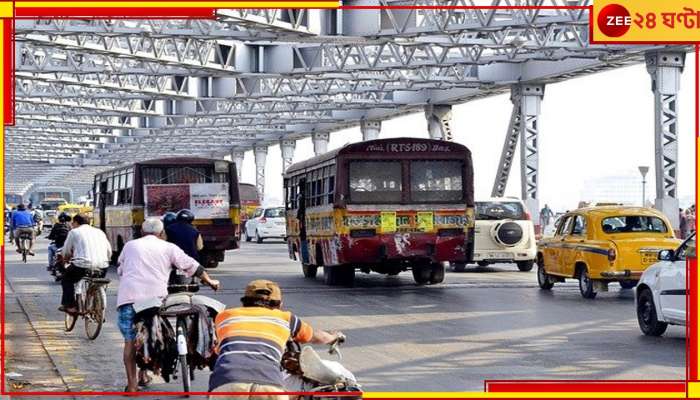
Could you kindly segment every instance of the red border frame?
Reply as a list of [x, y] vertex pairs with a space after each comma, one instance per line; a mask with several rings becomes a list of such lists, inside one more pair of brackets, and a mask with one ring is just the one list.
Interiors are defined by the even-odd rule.
[[[687, 392], [687, 382], [698, 381], [698, 320], [698, 285], [697, 260], [688, 261], [686, 278], [688, 291], [687, 299], [688, 321], [686, 328], [686, 381], [599, 380], [544, 380], [540, 381], [512, 380], [484, 380], [485, 392], [568, 392], [574, 393], [587, 392], [639, 392], [638, 387], [645, 386], [644, 391], [675, 392]], [[29, 19], [52, 18], [62, 19], [95, 18], [127, 19], [134, 18], [166, 19], [170, 18], [213, 19], [215, 9], [207, 7], [177, 8], [97, 8], [83, 7], [79, 8], [59, 7], [50, 9], [38, 8], [15, 8], [14, 18], [4, 18], [5, 35], [3, 40], [10, 62], [4, 62], [3, 71], [5, 85], [3, 94], [5, 125], [14, 125], [14, 85], [9, 83], [14, 81], [14, 19]], [[147, 396], [182, 396], [184, 392], [142, 392], [132, 393], [113, 391], [67, 392], [7, 392], [5, 385], [5, 257], [3, 244], [0, 248], [0, 273], [2, 277], [0, 284], [0, 350], [1, 395], [19, 396], [90, 396], [123, 395], [140, 397]], [[628, 42], [594, 41], [592, 24], [589, 20], [589, 35], [591, 44], [695, 44], [695, 147], [696, 205], [698, 198], [697, 184], [698, 162], [698, 136], [700, 132], [700, 42]], [[589, 19], [594, 15], [592, 6], [369, 6], [338, 6], [339, 9], [528, 9], [560, 9], [589, 10]], [[189, 392], [193, 396], [213, 396], [242, 394], [232, 393]], [[310, 395], [323, 396], [329, 393], [290, 392], [291, 395]], [[357, 396], [362, 394], [353, 392], [342, 394], [334, 393], [333, 396]]]

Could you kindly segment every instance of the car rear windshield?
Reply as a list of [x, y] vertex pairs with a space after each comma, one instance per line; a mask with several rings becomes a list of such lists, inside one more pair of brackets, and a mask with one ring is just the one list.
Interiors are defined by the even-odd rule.
[[448, 202], [459, 201], [463, 199], [462, 175], [463, 165], [461, 161], [412, 161], [410, 165], [411, 183], [411, 200], [414, 202]]
[[647, 233], [651, 232], [658, 233], [665, 233], [669, 230], [664, 222], [661, 218], [650, 216], [643, 216], [629, 215], [627, 216], [619, 216], [604, 218], [602, 222], [602, 228], [605, 233]]
[[349, 166], [350, 201], [364, 203], [393, 203], [401, 201], [402, 181], [401, 162], [397, 161], [352, 161]]
[[517, 202], [476, 202], [476, 220], [495, 220], [510, 219], [519, 220], [526, 219], [525, 211], [521, 203]]
[[270, 209], [266, 209], [264, 217], [269, 218], [283, 218], [284, 216], [284, 208], [274, 208]]

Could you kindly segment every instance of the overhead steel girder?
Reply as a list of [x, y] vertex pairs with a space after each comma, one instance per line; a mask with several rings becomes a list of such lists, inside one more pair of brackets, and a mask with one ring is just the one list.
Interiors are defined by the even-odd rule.
[[[346, 12], [361, 15], [364, 23], [342, 23], [342, 36], [321, 36], [317, 27], [304, 23], [305, 16], [334, 12], [334, 10], [248, 9], [217, 9], [218, 21], [189, 19], [181, 20], [17, 20], [15, 29], [18, 34], [37, 33], [56, 35], [89, 34], [96, 36], [141, 36], [158, 38], [171, 37], [187, 37], [201, 39], [230, 39], [248, 41], [272, 41], [353, 40], [359, 42], [367, 39], [363, 36], [380, 37], [414, 37], [428, 34], [486, 30], [500, 31], [531, 27], [538, 24], [571, 22], [580, 21], [588, 15], [586, 10], [441, 9], [437, 8], [409, 9], [355, 10]], [[469, 1], [438, 1], [434, 0], [394, 1], [379, 0], [378, 5], [387, 6], [393, 5], [427, 7], [445, 5], [454, 7], [475, 5]], [[541, 4], [555, 6], [590, 5], [588, 0], [581, 0], [576, 2], [552, 1]], [[508, 5], [498, 1], [493, 5]]]
[[159, 38], [174, 37], [187, 37], [199, 39], [225, 39], [246, 40], [261, 39], [270, 40], [279, 37], [274, 32], [256, 31], [250, 31], [246, 29], [238, 29], [234, 25], [213, 20], [197, 19], [150, 19], [136, 20], [116, 19], [112, 20], [96, 19], [53, 19], [49, 20], [15, 20], [15, 30], [17, 34], [36, 33], [55, 35], [65, 35], [86, 34], [110, 37], [130, 35]]
[[142, 59], [127, 58], [105, 54], [96, 54], [91, 50], [85, 51], [72, 48], [57, 48], [47, 43], [30, 41], [16, 41], [15, 46], [15, 71], [39, 73], [68, 73], [76, 75], [97, 74], [120, 75], [142, 75], [146, 76], [159, 75], [204, 76], [228, 76], [234, 71], [230, 69], [215, 69], [190, 66], [172, 65], [164, 60], [159, 62]]
[[[70, 36], [56, 36], [37, 34], [26, 34], [16, 36], [16, 40], [32, 43], [37, 46], [49, 46], [53, 49], [63, 49], [87, 52], [91, 56], [103, 56], [114, 57], [158, 64], [190, 68], [194, 67], [214, 73], [219, 72], [237, 72], [234, 66], [235, 48], [230, 46], [226, 49], [222, 48], [223, 43], [219, 43], [215, 41], [181, 37], [172, 37], [158, 38], [138, 36], [119, 36], [113, 37], [95, 36], [88, 34], [78, 34]], [[25, 54], [19, 53], [15, 57], [21, 57]], [[34, 55], [30, 51], [27, 56]]]
[[16, 132], [30, 134], [45, 134], [62, 136], [73, 137], [107, 138], [112, 138], [120, 136], [122, 132], [109, 131], [107, 134], [104, 129], [91, 129], [69, 128], [64, 128], [58, 129], [54, 126], [50, 127], [48, 123], [43, 126], [38, 126], [26, 125], [21, 121], [17, 121], [14, 126], [5, 127], [5, 132]]
[[149, 117], [156, 117], [162, 114], [151, 111], [121, 108], [98, 108], [90, 106], [84, 106], [77, 104], [61, 104], [57, 102], [53, 104], [48, 104], [45, 102], [34, 101], [20, 98], [15, 100], [15, 110], [16, 114], [27, 115], [53, 115], [90, 116], [113, 117], [118, 116]]
[[100, 145], [109, 142], [100, 140], [88, 140], [88, 138], [78, 138], [74, 137], [68, 138], [57, 135], [52, 135], [48, 134], [44, 135], [36, 135], [8, 132], [5, 135], [6, 143], [12, 139], [21, 139], [25, 143], [35, 143], [32, 141], [45, 141], [45, 147], [49, 147], [56, 143], [80, 145], [84, 144], [95, 145]]
[[[193, 98], [186, 91], [173, 89], [173, 77], [167, 76], [139, 76], [135, 75], [127, 76], [114, 76], [114, 80], [106, 81], [98, 79], [90, 79], [84, 76], [57, 73], [51, 74], [32, 74], [24, 72], [17, 72], [15, 75], [16, 96], [22, 97], [27, 93], [31, 92], [32, 87], [29, 83], [34, 81], [49, 84], [55, 84], [60, 88], [64, 85], [82, 86], [90, 90], [99, 89], [103, 89], [113, 91], [121, 91], [126, 93], [139, 94], [155, 97], [166, 97], [185, 100]], [[190, 78], [185, 77], [182, 81], [186, 81]], [[50, 90], [57, 92], [53, 87]]]

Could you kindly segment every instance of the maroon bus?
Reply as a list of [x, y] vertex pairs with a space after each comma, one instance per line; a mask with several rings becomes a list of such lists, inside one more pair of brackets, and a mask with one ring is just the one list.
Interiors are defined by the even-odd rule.
[[325, 283], [331, 285], [353, 285], [356, 270], [394, 275], [410, 269], [417, 284], [431, 284], [443, 282], [446, 262], [464, 263], [472, 260], [474, 241], [474, 216], [472, 155], [465, 146], [451, 142], [423, 139], [400, 138], [369, 141], [347, 145], [341, 148], [290, 166], [284, 176], [289, 258], [301, 261], [304, 276], [314, 278], [319, 267], [323, 267]]

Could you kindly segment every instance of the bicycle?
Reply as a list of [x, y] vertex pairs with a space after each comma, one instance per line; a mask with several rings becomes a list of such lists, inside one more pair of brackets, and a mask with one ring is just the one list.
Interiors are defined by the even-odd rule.
[[20, 249], [22, 257], [22, 260], [25, 264], [27, 261], [27, 256], [32, 243], [32, 235], [27, 232], [20, 232], [19, 235], [19, 241]]
[[[196, 368], [202, 368], [201, 364], [196, 366], [188, 349], [188, 339], [190, 335], [189, 327], [194, 323], [197, 316], [197, 312], [193, 310], [193, 306], [192, 296], [199, 291], [199, 284], [193, 283], [188, 284], [172, 284], [168, 285], [169, 295], [163, 303], [160, 312], [161, 317], [166, 318], [175, 318], [175, 335], [177, 346], [177, 360], [182, 378], [183, 392], [189, 392], [191, 387], [191, 381], [194, 380], [194, 373]], [[222, 310], [225, 305], [219, 304], [218, 311]], [[208, 299], [214, 302], [219, 303], [212, 299]], [[201, 298], [205, 296], [197, 296]]]
[[64, 320], [66, 333], [72, 331], [79, 317], [83, 318], [85, 322], [85, 331], [88, 338], [92, 340], [97, 338], [105, 321], [106, 297], [106, 286], [110, 283], [109, 279], [101, 277], [102, 273], [101, 271], [92, 270], [88, 276], [82, 278], [75, 286], [75, 293], [78, 309], [78, 313], [66, 313]]

